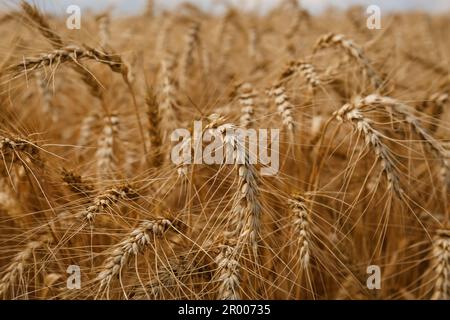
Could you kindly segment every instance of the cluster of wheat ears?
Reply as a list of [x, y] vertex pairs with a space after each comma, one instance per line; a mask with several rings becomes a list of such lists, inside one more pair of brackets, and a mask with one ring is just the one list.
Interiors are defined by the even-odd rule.
[[[363, 8], [354, 7], [344, 12], [329, 10], [313, 16], [294, 1], [284, 1], [263, 15], [229, 6], [219, 15], [204, 11], [189, 3], [170, 11], [157, 10], [150, 0], [146, 11], [134, 16], [117, 16], [106, 10], [102, 14], [83, 12], [80, 30], [68, 30], [64, 16], [53, 16], [23, 1], [0, 17], [0, 298], [7, 299], [450, 299], [449, 151], [450, 133], [449, 91], [450, 15], [431, 15], [420, 12], [386, 14], [381, 30], [368, 30]], [[169, 136], [175, 128], [191, 128], [196, 119], [219, 133], [231, 127], [280, 129], [279, 172], [271, 176], [260, 175], [260, 165], [249, 162], [247, 152], [242, 163], [175, 165], [169, 157], [173, 146]], [[381, 272], [381, 287], [369, 289], [367, 267], [376, 265]], [[67, 286], [68, 266], [80, 267], [81, 288]], [[228, 136], [219, 143], [233, 145]]]

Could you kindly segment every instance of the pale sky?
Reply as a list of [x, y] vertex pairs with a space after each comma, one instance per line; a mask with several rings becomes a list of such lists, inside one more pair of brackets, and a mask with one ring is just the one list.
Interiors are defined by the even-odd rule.
[[[302, 5], [313, 13], [318, 13], [322, 10], [330, 5], [338, 8], [344, 8], [352, 4], [371, 5], [371, 4], [378, 5], [382, 11], [403, 10], [424, 10], [437, 13], [446, 11], [450, 11], [450, 0], [301, 0]], [[125, 12], [128, 13], [135, 13], [145, 7], [146, 0], [28, 0], [29, 2], [36, 3], [39, 7], [49, 11], [63, 13], [68, 6], [73, 4], [78, 5], [82, 8], [89, 8], [97, 10], [101, 10], [113, 5], [117, 13]], [[229, 2], [237, 4], [241, 7], [248, 9], [256, 9], [265, 10], [279, 3], [282, 0], [188, 0], [207, 10], [219, 11], [221, 7], [220, 3]], [[156, 5], [160, 8], [168, 8], [173, 7], [183, 2], [182, 0], [155, 0]], [[0, 0], [3, 6], [11, 8], [17, 7], [18, 0]]]

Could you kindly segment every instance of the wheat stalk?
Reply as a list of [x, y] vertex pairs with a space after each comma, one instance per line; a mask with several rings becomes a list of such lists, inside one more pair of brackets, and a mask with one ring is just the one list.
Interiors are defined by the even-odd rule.
[[80, 127], [78, 142], [77, 142], [79, 146], [87, 146], [92, 138], [93, 134], [93, 128], [97, 122], [99, 118], [99, 116], [97, 112], [92, 112], [83, 118]]
[[42, 163], [41, 157], [40, 148], [34, 143], [19, 137], [13, 138], [9, 138], [0, 136], [0, 158], [3, 165], [7, 166], [7, 164], [19, 162], [21, 164], [23, 160], [20, 155], [24, 155], [31, 161], [38, 166], [42, 166], [43, 162]]
[[29, 19], [33, 21], [41, 34], [52, 43], [53, 46], [58, 47], [63, 47], [63, 41], [61, 37], [57, 33], [53, 31], [49, 24], [47, 23], [47, 19], [41, 14], [37, 8], [22, 0], [20, 4], [22, 9]]
[[49, 88], [45, 81], [44, 74], [41, 72], [36, 72], [36, 83], [39, 91], [42, 98], [41, 100], [42, 102], [42, 111], [46, 114], [51, 114], [51, 118], [54, 123], [58, 120], [58, 114], [52, 104], [52, 93]]
[[138, 300], [146, 299], [149, 297], [155, 299], [160, 299], [164, 298], [163, 294], [164, 290], [169, 290], [176, 287], [177, 281], [180, 281], [184, 275], [189, 274], [189, 270], [186, 269], [186, 265], [182, 262], [176, 261], [177, 262], [171, 263], [167, 266], [165, 265], [157, 270], [155, 277], [143, 287], [140, 285], [133, 291], [131, 299]]

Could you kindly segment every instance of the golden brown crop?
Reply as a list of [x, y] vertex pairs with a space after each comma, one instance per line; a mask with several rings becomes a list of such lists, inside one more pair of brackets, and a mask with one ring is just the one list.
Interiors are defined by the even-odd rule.
[[[0, 24], [0, 299], [450, 299], [450, 232], [449, 217], [450, 155], [449, 96], [450, 15], [430, 15], [420, 12], [385, 14], [381, 30], [367, 30], [361, 7], [312, 15], [292, 1], [284, 1], [263, 16], [231, 7], [222, 14], [213, 15], [189, 4], [164, 13], [150, 9], [133, 17], [85, 13], [81, 30], [67, 30], [64, 17], [47, 15], [22, 1], [16, 12], [2, 13]], [[171, 160], [173, 131], [179, 127], [190, 134], [188, 151], [207, 148], [208, 141], [196, 141], [194, 121], [202, 121], [202, 132], [214, 133], [220, 151], [227, 150], [241, 163], [175, 163]], [[264, 175], [265, 164], [251, 162], [252, 156], [262, 151], [240, 143], [238, 135], [226, 135], [228, 129], [280, 129], [279, 153], [270, 155], [280, 160], [275, 174]], [[81, 288], [68, 287], [69, 266], [80, 267]], [[370, 289], [368, 266], [379, 266], [381, 288]]]

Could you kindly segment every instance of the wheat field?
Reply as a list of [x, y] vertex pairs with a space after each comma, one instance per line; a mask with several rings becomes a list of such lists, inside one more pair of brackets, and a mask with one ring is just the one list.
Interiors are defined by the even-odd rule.
[[[221, 14], [213, 14], [187, 3], [165, 12], [149, 1], [146, 10], [132, 16], [83, 12], [81, 30], [66, 28], [66, 17], [49, 14], [37, 6], [20, 1], [0, 15], [0, 299], [444, 299], [450, 299], [450, 233], [449, 216], [450, 156], [449, 95], [450, 15], [413, 12], [384, 14], [380, 31], [366, 28], [365, 8], [355, 6], [345, 11], [329, 10], [314, 16], [295, 1], [284, 1], [263, 15], [230, 6]], [[232, 164], [175, 164], [170, 156], [174, 146], [170, 133], [181, 127], [192, 132], [194, 121], [202, 121], [204, 127], [221, 134], [228, 128], [279, 129], [279, 168], [275, 175], [261, 175], [262, 165], [249, 162], [250, 148], [244, 147], [244, 162]], [[379, 270], [380, 284], [370, 288], [371, 267]], [[79, 271], [79, 285], [71, 288], [72, 270]], [[235, 145], [235, 139], [219, 139], [222, 148]]]

